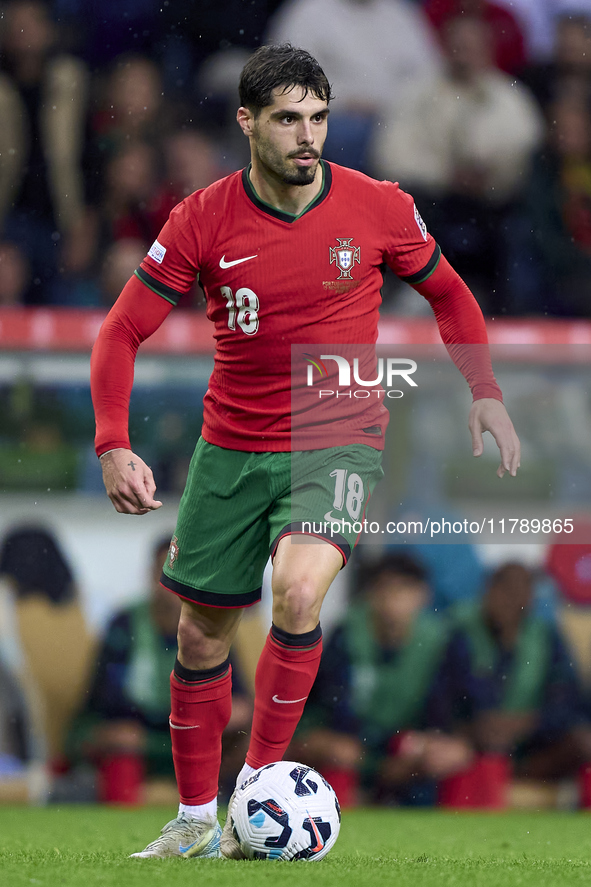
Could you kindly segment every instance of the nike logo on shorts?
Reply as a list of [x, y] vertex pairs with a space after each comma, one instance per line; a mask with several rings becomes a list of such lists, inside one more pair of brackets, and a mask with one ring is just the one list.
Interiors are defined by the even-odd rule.
[[343, 518], [332, 515], [331, 511], [328, 512], [324, 514], [324, 520], [328, 522], [341, 524], [343, 522]]
[[225, 255], [221, 258], [219, 264], [220, 268], [225, 269], [232, 267], [239, 264], [250, 260], [256, 258], [258, 254], [246, 257], [245, 257], [230, 261], [226, 261]]
[[279, 704], [293, 704], [301, 702], [306, 700], [307, 696], [299, 699], [291, 700], [287, 700], [281, 699], [276, 695], [272, 696], [272, 701], [273, 701]]

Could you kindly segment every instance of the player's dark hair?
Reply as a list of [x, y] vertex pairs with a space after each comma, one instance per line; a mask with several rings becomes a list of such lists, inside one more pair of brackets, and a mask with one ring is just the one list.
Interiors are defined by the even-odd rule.
[[7, 535], [0, 552], [0, 576], [5, 575], [13, 581], [17, 598], [22, 598], [35, 594], [45, 595], [52, 603], [61, 604], [74, 600], [76, 596], [74, 578], [65, 555], [56, 538], [51, 531], [37, 525], [16, 527]]
[[532, 572], [527, 566], [520, 562], [511, 561], [501, 565], [489, 576], [487, 586], [488, 588], [504, 584], [508, 584], [514, 587], [517, 586], [521, 589], [525, 588], [530, 589], [533, 581], [533, 576]]
[[293, 46], [289, 43], [262, 46], [251, 55], [242, 72], [239, 84], [240, 105], [254, 112], [255, 116], [264, 108], [273, 103], [273, 90], [281, 88], [286, 92], [297, 85], [304, 89], [304, 97], [310, 92], [317, 98], [328, 103], [333, 97], [328, 79], [316, 59], [307, 51]]
[[427, 579], [427, 574], [422, 564], [407, 554], [396, 552], [386, 552], [380, 559], [367, 565], [359, 571], [359, 575], [363, 588], [369, 591], [385, 575], [393, 575], [402, 577], [418, 585], [424, 583]]

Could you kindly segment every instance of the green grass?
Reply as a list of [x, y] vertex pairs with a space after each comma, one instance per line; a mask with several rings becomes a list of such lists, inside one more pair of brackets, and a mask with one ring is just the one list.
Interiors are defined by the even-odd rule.
[[278, 884], [311, 887], [342, 887], [346, 885], [388, 885], [392, 887], [494, 887], [588, 885], [591, 881], [591, 817], [585, 814], [551, 813], [464, 814], [438, 811], [364, 810], [345, 813], [339, 839], [331, 854], [319, 863], [280, 863], [215, 860], [134, 860], [126, 857], [155, 837], [168, 817], [161, 807], [133, 810], [73, 806], [44, 808], [0, 807], [0, 886], [5, 887], [96, 887], [101, 884], [128, 887], [193, 887], [197, 885], [260, 887]]

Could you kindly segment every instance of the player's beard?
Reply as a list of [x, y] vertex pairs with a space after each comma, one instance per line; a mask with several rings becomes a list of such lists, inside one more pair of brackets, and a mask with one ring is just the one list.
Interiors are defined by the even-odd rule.
[[[304, 186], [313, 184], [321, 154], [316, 148], [302, 148], [285, 156], [271, 143], [259, 136], [256, 142], [256, 150], [260, 162], [270, 175], [287, 185]], [[310, 154], [318, 160], [311, 166], [301, 167], [289, 161], [304, 154]]]

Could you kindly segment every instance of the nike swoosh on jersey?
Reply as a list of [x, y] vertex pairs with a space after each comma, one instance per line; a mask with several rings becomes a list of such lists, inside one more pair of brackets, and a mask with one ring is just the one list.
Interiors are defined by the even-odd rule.
[[220, 268], [224, 269], [232, 267], [239, 264], [250, 260], [256, 258], [258, 254], [254, 255], [237, 259], [236, 260], [226, 261], [225, 255], [221, 257], [219, 264]]
[[328, 512], [324, 514], [324, 520], [329, 522], [338, 523], [340, 524], [343, 520], [343, 518], [332, 515], [331, 511]]
[[279, 704], [294, 704], [306, 700], [307, 696], [299, 699], [289, 700], [280, 699], [277, 695], [272, 696], [272, 701], [273, 701]]

